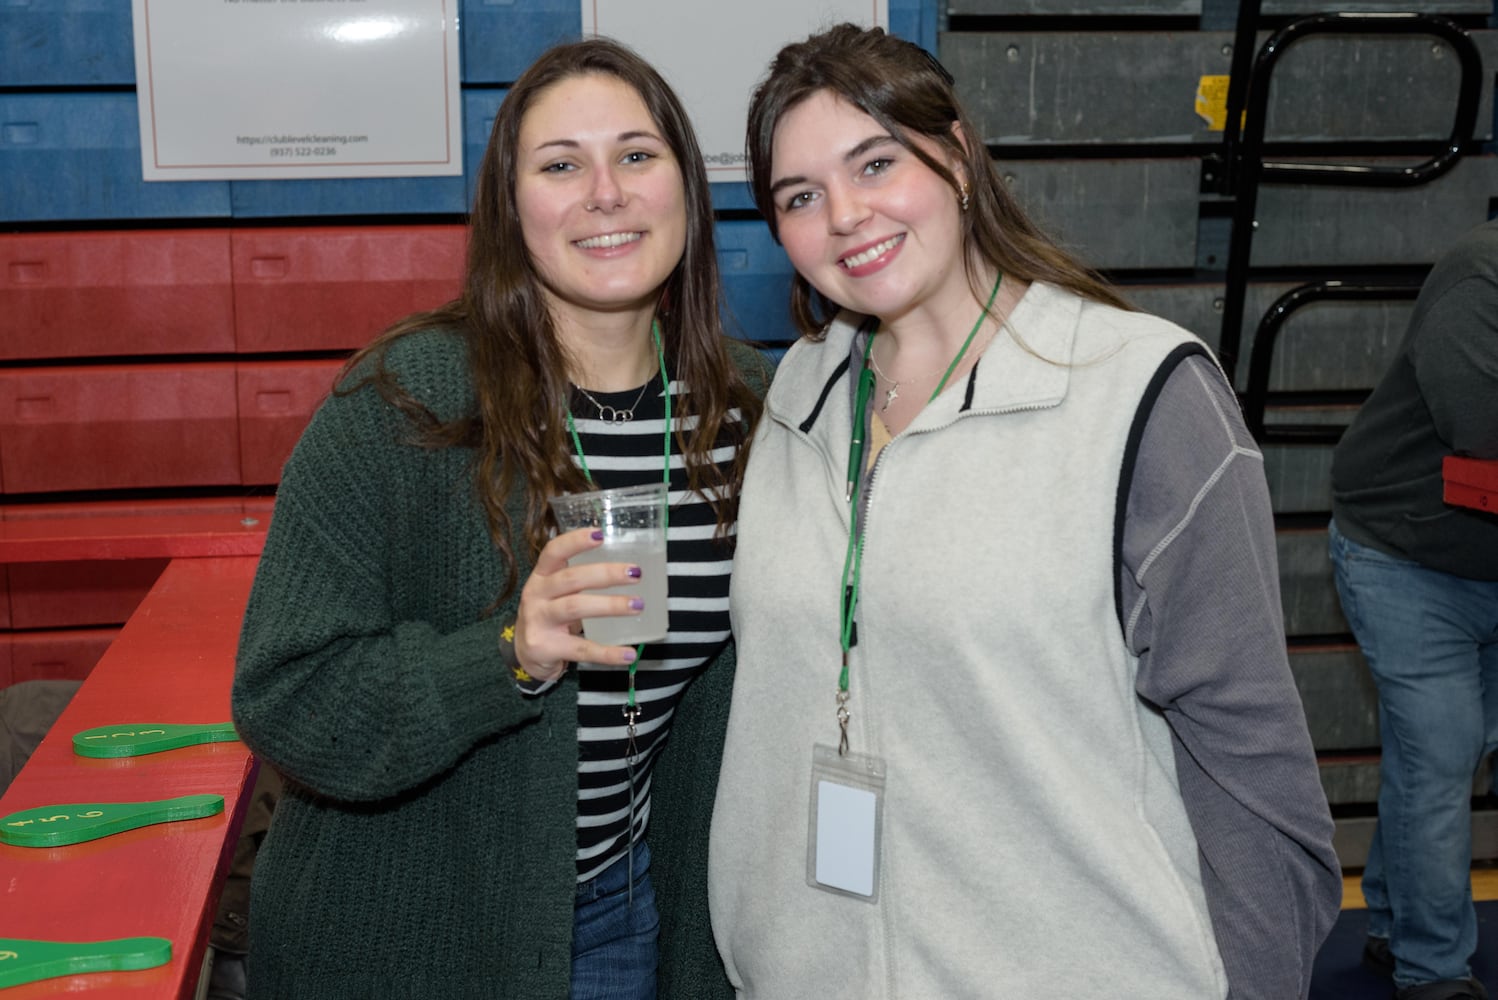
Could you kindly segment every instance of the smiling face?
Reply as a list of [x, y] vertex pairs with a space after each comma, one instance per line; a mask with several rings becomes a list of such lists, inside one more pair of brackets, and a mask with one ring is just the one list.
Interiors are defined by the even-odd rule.
[[648, 325], [662, 287], [683, 256], [687, 219], [684, 186], [678, 162], [638, 93], [618, 78], [601, 73], [566, 78], [540, 93], [521, 119], [516, 165], [515, 200], [526, 249], [544, 285], [554, 318], [563, 327], [589, 326], [603, 320], [623, 319]]
[[[816, 289], [840, 305], [892, 324], [923, 310], [935, 318], [966, 308], [972, 297], [964, 269], [963, 227], [957, 194], [949, 184], [867, 114], [828, 91], [818, 91], [786, 112], [775, 126], [771, 168], [772, 197], [781, 240], [793, 265]], [[916, 136], [915, 143], [960, 176], [961, 166], [932, 142]]]

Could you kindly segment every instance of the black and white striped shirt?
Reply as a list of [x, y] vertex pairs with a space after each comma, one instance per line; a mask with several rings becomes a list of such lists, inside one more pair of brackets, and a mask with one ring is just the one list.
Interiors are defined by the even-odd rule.
[[[637, 724], [633, 831], [629, 831], [631, 786], [625, 756], [627, 742], [623, 711], [628, 689], [627, 668], [578, 663], [578, 880], [591, 879], [624, 855], [629, 844], [642, 835], [649, 816], [651, 773], [668, 732], [676, 705], [689, 681], [724, 648], [729, 638], [729, 586], [732, 563], [732, 531], [724, 538], [716, 538], [716, 515], [704, 496], [687, 493], [687, 474], [675, 432], [696, 425], [679, 417], [685, 385], [671, 380], [673, 435], [671, 445], [668, 537], [667, 541], [669, 626], [666, 640], [646, 645], [636, 671], [636, 701], [641, 711]], [[602, 422], [598, 405], [574, 391], [571, 412], [592, 478], [598, 489], [657, 483], [663, 477], [665, 400], [657, 375], [633, 408], [633, 419], [624, 423]], [[591, 393], [602, 406], [630, 408], [640, 389], [617, 393]], [[732, 445], [719, 443], [711, 458], [726, 472], [736, 454]], [[728, 419], [742, 419], [735, 409]]]

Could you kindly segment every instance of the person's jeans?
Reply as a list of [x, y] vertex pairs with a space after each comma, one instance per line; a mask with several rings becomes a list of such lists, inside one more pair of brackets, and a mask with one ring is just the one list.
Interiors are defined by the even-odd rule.
[[632, 905], [629, 892], [629, 858], [624, 856], [599, 875], [577, 886], [574, 918], [571, 999], [579, 1000], [655, 1000], [659, 919], [649, 871], [650, 855], [643, 840], [634, 847], [634, 888]]
[[1474, 581], [1431, 570], [1353, 542], [1338, 532], [1334, 521], [1328, 530], [1336, 583], [1343, 610], [1369, 665], [1378, 690], [1382, 747], [1378, 819], [1361, 886], [1369, 909], [1368, 934], [1388, 938], [1396, 961], [1395, 986], [1469, 977], [1469, 960], [1477, 945], [1477, 926], [1471, 895], [1471, 802], [1474, 774], [1483, 756], [1498, 747], [1498, 582]]

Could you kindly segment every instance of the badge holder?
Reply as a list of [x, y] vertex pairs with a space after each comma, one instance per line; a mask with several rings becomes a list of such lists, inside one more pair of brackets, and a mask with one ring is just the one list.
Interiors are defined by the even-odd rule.
[[886, 777], [885, 763], [878, 757], [850, 752], [840, 756], [836, 748], [818, 743], [814, 748], [811, 778], [807, 862], [807, 883], [814, 888], [871, 903], [878, 902], [883, 802]]

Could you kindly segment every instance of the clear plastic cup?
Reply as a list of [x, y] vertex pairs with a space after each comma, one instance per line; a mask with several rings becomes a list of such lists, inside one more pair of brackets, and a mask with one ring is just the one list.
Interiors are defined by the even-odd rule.
[[584, 618], [582, 624], [587, 639], [606, 645], [631, 645], [665, 639], [668, 629], [667, 602], [666, 514], [667, 492], [664, 482], [649, 485], [593, 491], [548, 498], [562, 532], [590, 527], [603, 532], [603, 544], [570, 559], [569, 566], [612, 561], [640, 566], [641, 578], [624, 585], [595, 590], [588, 593], [637, 597], [644, 601], [643, 611], [637, 615]]

